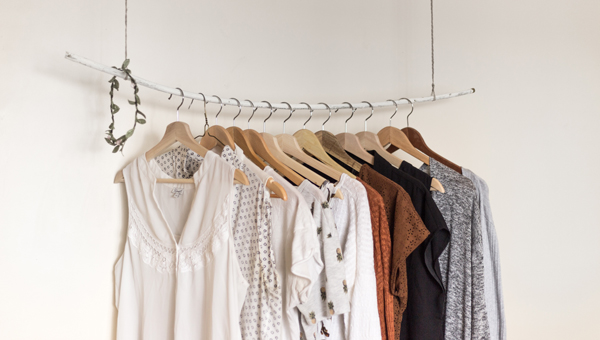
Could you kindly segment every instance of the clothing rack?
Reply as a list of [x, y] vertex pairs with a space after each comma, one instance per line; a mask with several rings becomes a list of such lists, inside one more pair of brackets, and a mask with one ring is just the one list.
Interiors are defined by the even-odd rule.
[[[117, 77], [125, 79], [126, 75], [125, 72], [119, 70], [71, 53], [66, 52], [65, 57], [66, 59], [100, 71]], [[181, 92], [177, 88], [161, 85], [151, 81], [147, 80], [136, 75], [132, 75], [138, 85], [169, 94], [181, 96]], [[415, 103], [424, 102], [429, 102], [457, 97], [475, 93], [475, 87], [464, 91], [444, 94], [440, 95], [409, 99]], [[269, 104], [258, 101], [253, 102], [253, 104], [246, 100], [240, 100], [239, 106], [235, 100], [227, 99], [222, 99], [222, 105], [270, 109]], [[221, 100], [214, 96], [206, 96], [205, 98], [200, 94], [188, 91], [183, 91], [183, 97], [203, 101], [204, 99], [208, 103], [221, 104]], [[398, 104], [409, 104], [409, 100], [404, 99], [396, 100], [389, 100], [381, 102], [371, 102], [372, 108], [394, 107]], [[344, 109], [350, 109], [349, 104], [328, 104], [331, 110]], [[330, 110], [325, 104], [310, 104], [311, 110]], [[368, 103], [362, 102], [351, 104], [356, 109], [364, 109], [371, 108]], [[291, 110], [286, 104], [276, 103], [271, 103], [273, 109]], [[304, 104], [291, 104], [292, 110], [309, 110], [308, 106]]]

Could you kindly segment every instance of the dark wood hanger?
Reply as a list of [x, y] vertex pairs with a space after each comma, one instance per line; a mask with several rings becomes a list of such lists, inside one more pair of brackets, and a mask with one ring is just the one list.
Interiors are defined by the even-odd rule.
[[[452, 162], [438, 154], [428, 147], [423, 138], [421, 134], [415, 129], [410, 127], [402, 128], [402, 132], [404, 132], [413, 146], [427, 155], [459, 173], [462, 174], [462, 167]], [[387, 150], [389, 152], [393, 152], [399, 148], [391, 146]]]
[[[397, 104], [395, 100], [389, 100], [395, 104], [396, 108], [395, 112], [390, 118], [390, 125], [380, 130], [378, 134], [378, 137], [382, 145], [392, 145], [395, 147], [400, 149], [424, 163], [428, 165], [430, 164], [430, 157], [417, 150], [410, 142], [405, 134], [398, 128], [391, 126], [392, 119], [397, 112], [398, 108]], [[432, 178], [431, 186], [431, 190], [435, 190], [444, 193], [445, 191], [441, 183], [436, 178]], [[405, 99], [412, 104], [411, 113], [414, 111], [414, 103], [409, 98], [402, 98], [399, 100]], [[391, 151], [388, 147], [387, 152]]]

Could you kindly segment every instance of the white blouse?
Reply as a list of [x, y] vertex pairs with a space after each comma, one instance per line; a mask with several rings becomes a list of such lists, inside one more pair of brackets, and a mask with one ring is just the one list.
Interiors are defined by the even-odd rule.
[[342, 191], [344, 200], [333, 198], [330, 203], [338, 229], [343, 252], [351, 306], [350, 312], [343, 315], [334, 315], [330, 323], [325, 324], [331, 336], [326, 339], [330, 340], [344, 339], [349, 340], [360, 340], [364, 339], [377, 340], [382, 338], [377, 302], [376, 280], [375, 276], [374, 261], [373, 239], [369, 204], [365, 187], [358, 181], [343, 174], [334, 187]]
[[307, 203], [299, 191], [271, 168], [267, 166], [264, 171], [282, 185], [287, 192], [288, 200], [272, 199], [272, 219], [273, 227], [272, 242], [276, 260], [276, 268], [282, 283], [283, 321], [281, 339], [286, 340], [298, 340], [300, 336], [299, 314], [296, 306], [307, 301], [308, 297], [324, 266], [321, 260], [319, 242], [317, 236], [317, 228]]
[[[264, 173], [260, 176], [251, 169], [252, 163], [247, 161], [241, 148], [232, 149], [228, 146], [223, 147], [216, 147], [211, 150], [221, 155], [221, 159], [241, 170], [246, 174], [249, 180], [249, 185], [235, 185], [235, 192], [232, 205], [232, 232], [234, 243], [234, 248], [244, 279], [250, 283], [240, 317], [240, 324], [243, 340], [280, 340], [282, 311], [281, 302], [281, 286], [276, 272], [274, 255], [271, 244], [271, 201], [269, 193], [265, 186], [265, 180], [271, 177]], [[199, 168], [203, 158], [185, 146], [182, 145], [156, 158], [158, 164], [163, 171], [173, 173], [179, 178], [191, 178], [194, 172]]]
[[248, 285], [242, 275], [233, 247], [230, 212], [234, 191], [233, 178], [235, 168], [209, 152], [193, 177], [194, 184], [156, 184], [157, 178], [170, 178], [158, 166], [155, 160], [146, 161], [144, 154], [136, 159], [124, 169], [129, 211], [129, 225], [123, 254], [115, 266], [115, 303], [118, 310], [117, 327], [117, 339], [122, 340], [206, 340], [241, 339], [239, 318]]

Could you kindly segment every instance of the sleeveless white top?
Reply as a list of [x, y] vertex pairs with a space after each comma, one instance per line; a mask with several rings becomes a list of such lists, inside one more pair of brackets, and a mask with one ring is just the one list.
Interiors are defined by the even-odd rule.
[[242, 276], [234, 250], [231, 234], [231, 202], [235, 191], [233, 183], [235, 168], [225, 162], [209, 151], [194, 176], [194, 184], [156, 184], [156, 178], [170, 178], [158, 166], [155, 160], [146, 161], [144, 154], [123, 169], [127, 192], [129, 211], [129, 226], [123, 254], [115, 266], [115, 301], [118, 311], [117, 340], [206, 340], [241, 339], [239, 318], [248, 285]]

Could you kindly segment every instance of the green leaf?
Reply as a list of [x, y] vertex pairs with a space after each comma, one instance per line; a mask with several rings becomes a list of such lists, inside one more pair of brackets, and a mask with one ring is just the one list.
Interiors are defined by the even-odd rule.
[[105, 140], [108, 144], [113, 145], [114, 145], [112, 141], [109, 137], [106, 137]]
[[122, 67], [124, 69], [126, 69], [128, 66], [130, 62], [130, 59], [127, 59], [123, 62]]
[[116, 145], [114, 149], [113, 147], [112, 153], [115, 153], [119, 151], [120, 146], [118, 144], [117, 147]]
[[113, 104], [114, 108], [113, 106], [113, 114], [116, 114], [118, 111], [119, 113], [120, 107], [115, 104]]
[[144, 119], [136, 119], [136, 121], [140, 124], [145, 124], [146, 122], [146, 120]]
[[128, 130], [125, 136], [126, 139], [132, 136], [134, 132], [134, 131], [135, 130], [132, 129]]
[[137, 103], [134, 101], [128, 100], [128, 101], [130, 105], [134, 105]]
[[147, 118], [145, 114], [138, 110], [137, 113], [138, 114], [139, 114], [145, 118]]
[[138, 95], [136, 93], [135, 95], [135, 99], [138, 105], [141, 105], [141, 101]]
[[112, 123], [109, 125], [109, 129], [112, 130], [114, 129], [114, 123]]
[[134, 88], [134, 94], [137, 94], [139, 91], [139, 89], [136, 85]]
[[120, 86], [119, 82], [115, 79], [115, 81], [113, 83], [114, 88], [117, 90], [119, 90], [119, 86]]

